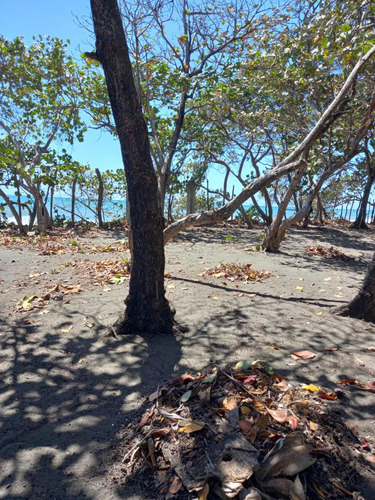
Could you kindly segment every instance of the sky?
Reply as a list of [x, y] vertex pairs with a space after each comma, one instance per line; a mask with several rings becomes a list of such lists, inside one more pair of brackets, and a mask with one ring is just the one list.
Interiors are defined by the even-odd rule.
[[[72, 56], [78, 58], [82, 52], [94, 50], [95, 44], [93, 33], [88, 29], [91, 24], [90, 0], [0, 0], [2, 11], [0, 18], [0, 34], [10, 39], [23, 35], [26, 44], [32, 44], [32, 35], [48, 35], [60, 38], [64, 40], [70, 39], [69, 51]], [[98, 168], [102, 170], [123, 168], [122, 160], [119, 143], [107, 132], [92, 129], [87, 132], [83, 143], [76, 142], [72, 147], [64, 145], [68, 152], [72, 155], [73, 159], [83, 164], [89, 164], [93, 169]], [[210, 189], [218, 189], [222, 187], [223, 175], [214, 170], [209, 173]], [[240, 190], [239, 184], [235, 183], [236, 195]], [[233, 187], [228, 186], [231, 192]]]
[[[90, 18], [90, 0], [1, 0], [0, 35], [10, 39], [23, 35], [26, 44], [32, 44], [32, 35], [49, 35], [70, 41], [69, 51], [71, 55], [78, 58], [81, 52], [94, 50], [94, 39], [88, 30], [82, 27], [82, 23], [86, 25]], [[97, 168], [101, 170], [123, 168], [119, 143], [107, 133], [94, 130], [90, 130], [86, 135], [83, 143], [77, 143], [71, 148], [65, 145], [66, 149], [72, 154], [73, 158], [83, 164], [87, 163], [93, 168]]]

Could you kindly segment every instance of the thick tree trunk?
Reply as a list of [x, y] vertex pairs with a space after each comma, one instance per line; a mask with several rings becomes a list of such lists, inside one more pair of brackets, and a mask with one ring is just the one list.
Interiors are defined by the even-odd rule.
[[125, 301], [126, 305], [125, 315], [116, 324], [118, 333], [153, 332], [167, 333], [172, 331], [174, 314], [165, 296], [164, 281], [164, 269], [165, 263], [163, 241], [164, 222], [158, 196], [158, 184], [151, 158], [147, 127], [143, 117], [134, 82], [132, 69], [121, 18], [116, 0], [91, 0], [91, 4], [96, 38], [96, 49], [97, 56], [103, 67], [112, 109], [120, 142], [128, 189], [133, 240], [133, 252], [129, 290], [129, 294]]
[[375, 254], [374, 252], [371, 262], [368, 267], [364, 281], [358, 293], [350, 303], [341, 307], [336, 310], [337, 315], [346, 316], [371, 322], [375, 322]]

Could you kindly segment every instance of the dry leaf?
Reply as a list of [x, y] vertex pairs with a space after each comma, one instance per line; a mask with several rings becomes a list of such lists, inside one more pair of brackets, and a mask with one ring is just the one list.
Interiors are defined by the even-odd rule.
[[315, 432], [316, 431], [319, 429], [319, 425], [315, 422], [311, 421], [309, 421], [309, 426], [311, 430]]
[[375, 346], [369, 346], [365, 348], [367, 349], [365, 350], [371, 351], [375, 351]]
[[295, 289], [298, 290], [302, 290], [305, 288], [301, 286], [296, 286]]
[[319, 311], [321, 312], [316, 312], [316, 315], [321, 316], [323, 315], [323, 312]]
[[313, 353], [309, 351], [305, 350], [302, 351], [294, 352], [293, 351], [293, 355], [297, 356], [299, 358], [306, 359], [310, 359], [315, 358], [316, 355]]
[[86, 326], [89, 328], [93, 328], [95, 325], [95, 323], [93, 322], [89, 322], [91, 323], [86, 323]]
[[332, 278], [330, 277], [326, 277], [328, 278], [324, 278], [324, 282], [325, 280], [327, 282], [332, 280]]
[[246, 436], [247, 435], [253, 434], [254, 430], [253, 427], [254, 422], [253, 419], [243, 419], [239, 421], [240, 428], [242, 433]]
[[302, 389], [307, 390], [311, 392], [315, 392], [320, 390], [320, 388], [314, 385], [304, 385], [303, 384]]
[[229, 397], [225, 397], [222, 404], [223, 408], [228, 411], [232, 410], [238, 406], [237, 403], [237, 398], [234, 396], [227, 396]]
[[198, 500], [207, 500], [207, 498], [209, 491], [209, 486], [207, 482], [206, 484], [202, 490], [198, 491]]
[[182, 486], [182, 483], [180, 479], [176, 476], [175, 477], [169, 488], [169, 493], [174, 494], [178, 493]]
[[196, 432], [201, 430], [205, 427], [205, 423], [200, 421], [193, 421], [179, 428], [179, 432], [187, 433], [191, 433]]
[[339, 349], [336, 347], [327, 347], [323, 350], [328, 351], [336, 351]]
[[366, 366], [364, 362], [357, 357], [356, 356], [355, 360], [358, 364], [360, 366]]
[[219, 300], [219, 297], [215, 296], [210, 298], [214, 299], [212, 300]]
[[71, 331], [73, 327], [73, 325], [68, 326], [70, 327], [62, 328], [60, 331], [63, 333], [67, 333]]
[[277, 350], [280, 348], [278, 346], [273, 344], [274, 345], [268, 346], [268, 348], [273, 350]]

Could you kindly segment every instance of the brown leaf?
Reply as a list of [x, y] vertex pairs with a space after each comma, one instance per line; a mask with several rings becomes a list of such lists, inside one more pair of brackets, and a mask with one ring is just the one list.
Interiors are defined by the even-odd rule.
[[234, 396], [229, 396], [225, 398], [224, 399], [222, 405], [224, 409], [228, 411], [232, 410], [238, 406], [237, 403], [237, 398]]
[[254, 431], [253, 427], [254, 423], [253, 419], [243, 419], [239, 421], [240, 428], [243, 434], [246, 435], [250, 435], [254, 433]]
[[336, 351], [339, 349], [336, 347], [327, 347], [323, 350], [328, 351]]
[[293, 355], [298, 357], [299, 358], [306, 359], [310, 359], [315, 358], [316, 355], [313, 353], [309, 351], [305, 350], [301, 351], [295, 352], [293, 352]]
[[327, 400], [336, 400], [338, 399], [338, 395], [337, 394], [333, 392], [327, 393], [322, 391], [318, 391], [318, 394], [320, 398]]
[[181, 488], [182, 487], [182, 483], [180, 479], [176, 476], [175, 477], [169, 488], [169, 493], [173, 494], [177, 494], [178, 492]]
[[309, 421], [309, 426], [311, 430], [315, 432], [316, 431], [319, 429], [319, 425], [315, 422], [311, 421]]

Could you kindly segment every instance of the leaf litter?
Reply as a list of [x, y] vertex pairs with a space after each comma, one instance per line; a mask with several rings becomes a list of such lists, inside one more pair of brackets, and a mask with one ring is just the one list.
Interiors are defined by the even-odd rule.
[[[208, 373], [188, 373], [167, 382], [150, 396], [143, 414], [139, 420], [131, 422], [122, 432], [114, 453], [114, 463], [108, 474], [109, 480], [121, 486], [133, 482], [141, 484], [146, 498], [161, 499], [210, 499], [269, 500], [287, 498], [294, 500], [336, 498], [362, 498], [359, 492], [364, 483], [363, 473], [372, 461], [374, 449], [368, 440], [361, 440], [343, 421], [331, 406], [334, 399], [347, 397], [341, 388], [330, 394], [311, 384], [295, 388], [282, 376], [276, 373], [266, 362], [259, 360], [251, 361], [245, 360], [223, 369], [214, 369]], [[367, 386], [353, 379], [339, 381], [342, 386], [350, 385], [366, 390], [372, 390], [373, 384]]]
[[221, 264], [214, 268], [207, 268], [199, 275], [203, 277], [212, 276], [216, 278], [224, 278], [232, 282], [236, 281], [240, 281], [248, 283], [262, 282], [266, 279], [270, 277], [271, 273], [270, 271], [264, 271], [266, 270], [258, 271], [252, 269], [252, 264], [248, 263], [248, 264], [231, 263], [229, 264]]
[[335, 258], [344, 261], [348, 261], [355, 260], [355, 258], [347, 255], [342, 252], [338, 249], [332, 246], [328, 248], [327, 247], [319, 246], [310, 246], [305, 248], [305, 252], [315, 255], [328, 258]]

